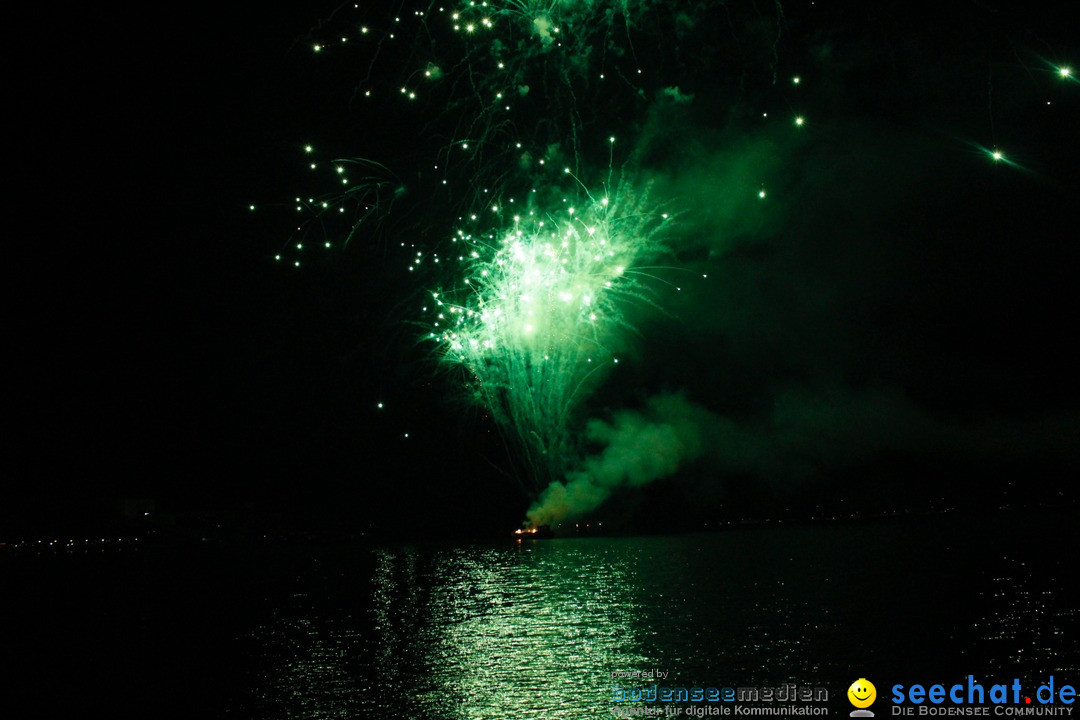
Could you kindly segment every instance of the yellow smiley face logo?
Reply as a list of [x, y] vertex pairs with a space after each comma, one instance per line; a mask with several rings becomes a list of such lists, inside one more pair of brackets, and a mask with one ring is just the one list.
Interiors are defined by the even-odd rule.
[[866, 708], [873, 704], [876, 698], [876, 689], [874, 685], [863, 677], [852, 683], [847, 692], [849, 700], [854, 707], [859, 708]]

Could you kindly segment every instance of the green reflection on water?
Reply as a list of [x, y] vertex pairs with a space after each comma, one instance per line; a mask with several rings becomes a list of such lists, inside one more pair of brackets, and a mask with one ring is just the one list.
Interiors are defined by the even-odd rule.
[[[1080, 604], [1072, 593], [1073, 564], [1045, 555], [1046, 542], [1031, 542], [1029, 552], [1018, 553], [1018, 539], [1034, 535], [1033, 525], [1001, 524], [994, 533], [949, 519], [940, 523], [801, 527], [674, 537], [556, 540], [457, 548], [391, 548], [315, 555], [299, 574], [282, 581], [290, 590], [276, 600], [270, 615], [249, 634], [248, 683], [237, 694], [238, 717], [320, 719], [382, 717], [436, 720], [603, 717], [611, 713], [612, 672], [657, 669], [668, 673], [666, 685], [734, 686], [794, 683], [846, 688], [853, 668], [868, 666], [881, 676], [918, 670], [930, 675], [963, 667], [979, 673], [1010, 671], [1035, 679], [1077, 664], [1076, 638]], [[621, 688], [643, 687], [648, 681], [626, 680]]]
[[554, 541], [524, 544], [511, 554], [498, 550], [464, 549], [446, 554], [445, 580], [432, 595], [433, 619], [437, 632], [426, 656], [433, 684], [416, 698], [424, 714], [456, 718], [563, 717], [593, 716], [611, 700], [611, 671], [646, 668], [654, 661], [644, 650], [639, 631], [645, 598], [636, 579], [635, 554], [611, 547], [603, 551]]

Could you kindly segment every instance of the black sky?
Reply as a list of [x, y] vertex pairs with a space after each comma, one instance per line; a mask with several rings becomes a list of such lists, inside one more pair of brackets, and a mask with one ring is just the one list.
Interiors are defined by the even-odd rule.
[[[1079, 62], [1075, 13], [1055, 5], [952, 3], [930, 13], [898, 4], [820, 3], [784, 6], [787, 25], [779, 53], [779, 84], [804, 74], [802, 96], [758, 81], [772, 49], [771, 7], [754, 24], [752, 3], [731, 5], [738, 44], [723, 40], [703, 56], [733, 60], [723, 74], [683, 58], [683, 87], [696, 101], [665, 115], [664, 157], [649, 161], [656, 182], [696, 210], [675, 260], [714, 279], [665, 300], [667, 315], [642, 313], [627, 373], [602, 388], [586, 410], [594, 417], [640, 407], [652, 393], [680, 390], [755, 446], [761, 460], [735, 459], [720, 446], [684, 469], [686, 487], [730, 483], [782, 487], [874, 477], [885, 487], [969, 495], [1016, 478], [1073, 503], [1080, 393], [1075, 370], [1079, 83], [1057, 79], [1041, 59]], [[518, 512], [524, 507], [499, 440], [481, 412], [463, 408], [448, 381], [413, 342], [406, 299], [412, 291], [393, 248], [394, 223], [295, 273], [271, 260], [291, 231], [289, 214], [272, 209], [303, 185], [301, 147], [308, 142], [363, 156], [385, 149], [388, 163], [413, 140], [388, 111], [355, 103], [356, 63], [313, 58], [309, 45], [334, 7], [273, 8], [251, 3], [72, 16], [28, 33], [11, 91], [15, 122], [9, 169], [17, 184], [10, 235], [9, 454], [1, 498], [147, 496], [189, 503], [332, 504], [350, 513], [407, 516], [410, 501], [422, 516]], [[740, 163], [769, 178], [770, 210], [717, 203]], [[759, 112], [791, 113], [795, 102], [811, 121], [802, 137], [753, 123]], [[1017, 165], [995, 164], [978, 149], [996, 142]], [[710, 95], [710, 73], [725, 90]]]

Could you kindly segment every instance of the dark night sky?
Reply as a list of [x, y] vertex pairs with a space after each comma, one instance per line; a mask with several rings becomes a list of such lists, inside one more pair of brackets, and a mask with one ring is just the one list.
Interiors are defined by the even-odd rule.
[[[668, 113], [648, 167], [657, 185], [696, 210], [683, 221], [692, 240], [676, 249], [674, 262], [713, 279], [663, 301], [668, 314], [641, 312], [626, 374], [602, 387], [585, 411], [600, 418], [619, 408], [639, 409], [652, 393], [681, 391], [708, 413], [704, 431], [713, 446], [651, 499], [725, 481], [772, 488], [870, 481], [891, 493], [970, 495], [1013, 480], [1073, 503], [1080, 411], [1075, 352], [1080, 83], [1056, 79], [1039, 58], [1070, 60], [1080, 72], [1076, 16], [1054, 5], [955, 3], [929, 14], [896, 4], [823, 3], [784, 6], [787, 22], [778, 68], [781, 85], [797, 72], [807, 78], [798, 95], [758, 82], [759, 56], [772, 46], [732, 3], [740, 44], [704, 56], [742, 58], [749, 81], [737, 94], [735, 74], [685, 62], [682, 88], [697, 99]], [[393, 249], [394, 222], [296, 273], [271, 262], [290, 230], [290, 216], [271, 207], [303, 183], [300, 147], [307, 142], [390, 162], [414, 140], [388, 111], [351, 102], [357, 63], [312, 58], [309, 31], [334, 10], [310, 5], [286, 10], [249, 4], [178, 7], [153, 18], [116, 12], [67, 18], [52, 34], [40, 25], [28, 40], [10, 93], [18, 125], [8, 170], [20, 180], [9, 243], [9, 415], [14, 423], [1, 498], [15, 508], [24, 497], [148, 496], [195, 504], [258, 500], [273, 504], [338, 505], [358, 514], [405, 515], [410, 501], [421, 515], [519, 513], [526, 501], [498, 469], [506, 457], [482, 413], [461, 408], [448, 382], [412, 342], [406, 300], [413, 290]], [[768, 179], [771, 209], [719, 200], [742, 167]], [[812, 120], [798, 139], [752, 117], [792, 112], [794, 103]], [[994, 139], [1018, 165], [993, 164], [976, 148]]]

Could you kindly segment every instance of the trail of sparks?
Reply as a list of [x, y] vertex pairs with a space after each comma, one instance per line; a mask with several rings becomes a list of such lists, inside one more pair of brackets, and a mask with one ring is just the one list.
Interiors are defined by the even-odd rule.
[[458, 258], [464, 277], [459, 285], [448, 291], [432, 293], [434, 319], [428, 337], [436, 343], [444, 363], [465, 369], [473, 395], [486, 405], [500, 424], [513, 430], [535, 484], [559, 478], [576, 454], [573, 440], [574, 412], [593, 386], [619, 361], [617, 349], [629, 328], [622, 309], [626, 303], [652, 302], [637, 266], [662, 252], [660, 231], [669, 218], [659, 211], [645, 208], [645, 199], [624, 191], [613, 198], [585, 196], [582, 204], [562, 207], [553, 213], [531, 209], [505, 226], [477, 236], [459, 230], [455, 242], [463, 249]]
[[[318, 196], [303, 191], [295, 199], [296, 233], [274, 258], [299, 268], [301, 253], [345, 245], [363, 224], [380, 224], [394, 213], [394, 241], [408, 254], [407, 271], [421, 288], [424, 334], [443, 365], [464, 375], [469, 397], [488, 409], [519, 459], [534, 497], [580, 463], [581, 405], [616, 364], [635, 333], [626, 315], [629, 304], [657, 304], [646, 267], [668, 251], [668, 218], [640, 181], [651, 154], [663, 153], [670, 131], [651, 111], [662, 104], [708, 106], [717, 100], [754, 101], [748, 87], [755, 77], [775, 88], [791, 37], [781, 0], [773, 2], [774, 34], [764, 38], [761, 9], [754, 3], [663, 4], [654, 0], [461, 0], [385, 8], [356, 4], [337, 37], [321, 26], [310, 48], [323, 64], [344, 47], [361, 46], [367, 54], [367, 69], [352, 98], [374, 117], [396, 119], [389, 137], [406, 167], [363, 160], [343, 160], [310, 145], [303, 149], [304, 166], [336, 190]], [[806, 139], [829, 122], [824, 110], [803, 106], [802, 97], [761, 108], [754, 122], [782, 125]], [[978, 147], [994, 164], [1019, 167], [996, 143], [992, 84], [986, 81], [992, 147]], [[731, 188], [769, 203], [782, 193], [746, 172], [745, 187]], [[809, 68], [774, 93], [804, 93], [814, 79]], [[1077, 83], [1076, 73], [1068, 65], [1046, 62], [1057, 83]], [[626, 139], [623, 170], [615, 172], [615, 134]], [[592, 192], [577, 178], [595, 178], [606, 164], [608, 179]], [[744, 50], [740, 37], [760, 37], [765, 46]], [[722, 42], [713, 30], [726, 22], [732, 41]], [[454, 216], [461, 222], [457, 232], [447, 232]]]

